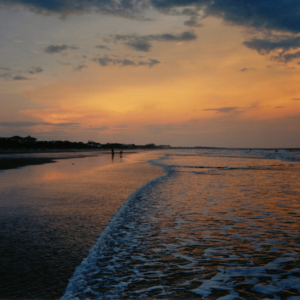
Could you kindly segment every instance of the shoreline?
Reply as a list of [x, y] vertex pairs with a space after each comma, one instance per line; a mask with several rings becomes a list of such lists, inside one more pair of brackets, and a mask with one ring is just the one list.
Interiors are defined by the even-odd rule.
[[42, 153], [40, 154], [55, 153], [72, 153], [91, 152], [110, 152], [110, 150], [108, 149], [42, 149], [38, 150], [34, 149], [30, 149], [18, 150], [20, 149], [8, 150], [0, 149], [0, 158], [1, 156], [1, 155], [20, 154], [37, 154]]
[[[0, 192], [0, 226], [2, 230], [2, 251], [0, 282], [0, 299], [59, 299], [63, 296], [69, 281], [75, 270], [85, 258], [112, 217], [131, 194], [146, 183], [166, 173], [160, 168], [149, 164], [146, 160], [153, 159], [161, 155], [157, 152], [147, 152], [141, 151], [135, 154], [123, 155], [123, 159], [116, 153], [113, 161], [110, 152], [102, 152], [97, 156], [90, 153], [69, 153], [53, 155], [45, 154], [33, 154], [34, 157], [47, 158], [56, 156], [66, 158], [87, 155], [85, 159], [58, 160], [56, 164], [47, 164], [31, 168], [20, 168], [10, 172], [0, 172], [1, 179]], [[12, 155], [14, 159], [23, 155]], [[32, 155], [22, 154], [28, 157]]]
[[[65, 159], [82, 158], [96, 156], [105, 155], [111, 155], [111, 151], [106, 150], [77, 150], [65, 151], [57, 150], [53, 151], [49, 150], [45, 151], [39, 151], [5, 152], [0, 152], [0, 171], [19, 168], [32, 165], [40, 165], [48, 163], [54, 163], [58, 160]], [[141, 150], [136, 151], [123, 151], [123, 154], [129, 154], [136, 153]], [[47, 156], [42, 157], [39, 155], [43, 155], [44, 154]], [[60, 154], [66, 154], [64, 156]]]

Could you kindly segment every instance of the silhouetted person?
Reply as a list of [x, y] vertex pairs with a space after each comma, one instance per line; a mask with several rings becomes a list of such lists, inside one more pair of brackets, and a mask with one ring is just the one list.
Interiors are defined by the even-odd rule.
[[112, 147], [111, 151], [112, 157], [112, 161], [114, 158], [114, 149]]
[[124, 152], [120, 151], [120, 156], [122, 159], [122, 153]]

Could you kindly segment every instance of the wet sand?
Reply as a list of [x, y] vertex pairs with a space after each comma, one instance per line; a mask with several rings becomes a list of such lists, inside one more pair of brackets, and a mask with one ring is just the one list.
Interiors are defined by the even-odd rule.
[[[59, 159], [83, 158], [86, 157], [104, 155], [109, 155], [110, 151], [105, 150], [97, 151], [82, 151], [78, 150], [78, 151], [72, 150], [74, 151], [40, 151], [32, 152], [34, 151], [11, 152], [0, 152], [0, 170], [5, 170], [17, 168], [32, 165], [37, 165], [49, 163], [53, 163]], [[128, 151], [126, 154], [133, 153]]]
[[30, 165], [36, 165], [48, 163], [52, 163], [55, 161], [51, 158], [2, 158], [0, 155], [0, 170], [12, 169], [20, 167], [22, 167]]
[[[18, 169], [4, 170], [0, 172], [0, 299], [58, 299], [62, 296], [70, 278], [76, 268], [87, 255], [89, 250], [112, 216], [132, 192], [153, 178], [164, 175], [161, 168], [149, 165], [146, 161], [154, 155], [143, 152], [131, 155], [124, 153], [122, 159], [117, 153], [113, 160], [110, 154], [77, 158], [69, 158], [73, 154], [56, 154], [52, 157], [59, 160], [55, 163], [49, 163], [42, 165], [33, 165]], [[49, 154], [24, 154], [24, 160], [30, 161], [30, 157], [49, 160]], [[85, 155], [83, 152], [76, 155]]]

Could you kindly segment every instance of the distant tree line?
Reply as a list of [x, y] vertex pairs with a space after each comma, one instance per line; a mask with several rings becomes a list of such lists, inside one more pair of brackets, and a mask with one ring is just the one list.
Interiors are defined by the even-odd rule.
[[155, 144], [139, 145], [131, 144], [111, 143], [101, 144], [93, 141], [89, 141], [88, 143], [79, 142], [61, 141], [39, 141], [35, 138], [30, 136], [24, 137], [16, 136], [12, 136], [14, 137], [0, 138], [0, 149], [5, 150], [35, 150], [58, 149], [95, 149], [93, 150], [100, 149], [143, 149], [166, 148], [172, 148], [168, 145], [164, 145], [156, 146]]

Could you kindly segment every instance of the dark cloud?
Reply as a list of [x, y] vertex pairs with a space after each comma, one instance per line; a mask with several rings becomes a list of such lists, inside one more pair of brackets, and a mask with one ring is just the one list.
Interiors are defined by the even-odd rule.
[[87, 66], [83, 64], [81, 65], [80, 65], [74, 68], [75, 71], [80, 71], [84, 68], [87, 68]]
[[32, 127], [42, 125], [49, 126], [66, 127], [79, 125], [79, 123], [58, 123], [56, 124], [44, 122], [0, 122], [0, 126], [5, 127]]
[[299, 101], [300, 101], [300, 98], [292, 98], [292, 100]]
[[[300, 47], [300, 37], [291, 35], [300, 33], [300, 2], [296, 0], [282, 1], [260, 0], [242, 0], [238, 1], [234, 0], [215, 0], [206, 5], [204, 11], [206, 15], [213, 15], [221, 18], [230, 24], [242, 26], [255, 29], [268, 34], [263, 38], [255, 38], [249, 41], [245, 41], [244, 45], [251, 49], [255, 50], [260, 54], [264, 55], [272, 53], [272, 59], [286, 63], [295, 59], [300, 58], [300, 51], [293, 53], [288, 53]], [[273, 34], [277, 31], [277, 35]], [[281, 35], [277, 36], [279, 32]]]
[[19, 5], [23, 5], [37, 12], [60, 13], [65, 13], [78, 12], [86, 10], [90, 5], [90, 1], [85, 1], [89, 3], [87, 4], [89, 5], [84, 5], [84, 1], [80, 1], [76, 0], [72, 1], [64, 0], [56, 0], [52, 1], [44, 0], [1, 0], [0, 3], [3, 4], [8, 4], [13, 5], [11, 4]]
[[151, 0], [152, 5], [158, 9], [169, 9], [175, 7], [183, 7], [196, 5], [199, 6], [203, 6], [208, 5], [212, 2], [209, 0]]
[[239, 111], [239, 107], [223, 107], [219, 108], [214, 108], [204, 109], [204, 111], [214, 111], [222, 113], [228, 113], [235, 112]]
[[279, 109], [284, 108], [284, 106], [283, 106], [278, 106], [274, 108]]
[[95, 48], [102, 49], [109, 49], [107, 46], [103, 45], [98, 45], [94, 47], [97, 47]]
[[283, 32], [300, 33], [300, 2], [297, 0], [282, 1], [262, 0], [181, 0], [151, 0], [153, 6], [162, 11], [180, 7], [193, 6], [204, 10], [205, 16], [216, 16], [231, 24], [259, 29], [265, 29], [279, 31]]
[[102, 66], [107, 66], [112, 63], [113, 63], [113, 59], [112, 59], [108, 57], [104, 57], [97, 59], [98, 63]]
[[164, 42], [181, 41], [191, 41], [196, 39], [197, 37], [194, 32], [190, 31], [186, 31], [179, 34], [173, 34], [167, 33], [163, 34], [149, 35], [140, 36], [134, 35], [116, 35], [112, 36], [112, 38], [115, 42], [120, 41], [124, 41], [126, 45], [127, 45], [135, 50], [140, 51], [148, 52], [151, 48], [152, 47], [151, 42], [156, 41]]
[[150, 35], [149, 34], [148, 39], [152, 40], [161, 41], [188, 41], [195, 40], [197, 37], [194, 32], [191, 32], [187, 31], [177, 35], [169, 34], [154, 35]]
[[160, 63], [160, 61], [153, 59], [149, 59], [149, 61], [147, 62], [139, 61], [138, 64], [140, 66], [147, 66], [151, 67], [155, 65]]
[[135, 65], [135, 62], [127, 59], [123, 59], [125, 60], [120, 60], [116, 61], [117, 64], [121, 64], [123, 66], [131, 66]]
[[30, 127], [38, 125], [42, 124], [41, 123], [31, 122], [0, 122], [0, 126], [5, 127]]
[[[300, 58], [300, 51], [293, 53], [286, 53], [300, 47], [300, 36], [292, 36], [300, 33], [300, 2], [297, 0], [281, 1], [261, 0], [186, 0], [152, 0], [153, 5], [162, 12], [170, 13], [181, 8], [181, 14], [191, 15], [190, 20], [186, 21], [184, 25], [195, 26], [201, 18], [198, 13], [202, 9], [202, 18], [210, 16], [214, 16], [223, 19], [227, 24], [241, 26], [259, 31], [268, 35], [263, 38], [255, 38], [249, 41], [245, 41], [244, 45], [251, 49], [255, 50], [260, 54], [266, 55], [272, 52], [272, 59], [285, 63]], [[183, 8], [188, 6], [193, 7], [185, 11]], [[274, 38], [274, 33], [282, 35]], [[282, 51], [279, 54], [275, 52]]]
[[259, 39], [255, 38], [250, 41], [245, 41], [244, 44], [245, 45], [249, 48], [255, 50], [261, 54], [267, 54], [275, 50], [279, 50], [285, 52], [300, 47], [300, 37], [287, 37], [289, 38], [281, 37], [275, 37], [272, 39]]
[[109, 56], [106, 56], [93, 60], [97, 62], [102, 66], [110, 66], [114, 65], [125, 66], [145, 66], [152, 67], [160, 63], [159, 61], [154, 59], [150, 59], [147, 61], [135, 61], [127, 59], [122, 59], [110, 58]]
[[[280, 60], [286, 63], [295, 59], [300, 58], [300, 51], [295, 52], [297, 53], [290, 53], [282, 55], [282, 58]], [[289, 69], [294, 69], [292, 68], [291, 68]]]
[[184, 22], [184, 25], [191, 27], [198, 27], [203, 26], [201, 23], [201, 22], [203, 18], [203, 13], [199, 13], [200, 9], [201, 11], [201, 6], [197, 5], [197, 6], [185, 8], [178, 7], [170, 9], [162, 9], [162, 13], [163, 12], [173, 15], [177, 15], [186, 16], [190, 17], [190, 19]]
[[132, 66], [136, 65], [134, 61], [126, 59], [113, 59], [109, 57], [102, 57], [95, 60], [102, 66], [116, 65], [127, 66]]
[[21, 75], [17, 75], [11, 78], [14, 80], [29, 80], [29, 78]]
[[[204, 11], [205, 16], [216, 16], [231, 24], [259, 29], [263, 29], [294, 33], [300, 33], [300, 4], [299, 0], [237, 0], [182, 0], [107, 0], [44, 0], [0, 0], [0, 5], [23, 5], [36, 12], [49, 14], [54, 13], [64, 16], [74, 13], [76, 14], [85, 12], [94, 11], [113, 14], [128, 17], [138, 17], [147, 7], [151, 6], [162, 12], [167, 13], [173, 9], [193, 7], [195, 9]], [[193, 25], [193, 20], [187, 24]]]
[[[175, 13], [188, 16], [190, 19], [185, 21], [185, 25], [192, 27], [200, 26], [201, 19], [209, 16], [213, 16], [222, 19], [228, 24], [253, 29], [265, 33], [279, 33], [287, 37], [278, 38], [255, 38], [249, 41], [245, 41], [244, 45], [251, 49], [255, 50], [261, 54], [267, 54], [276, 51], [283, 51], [283, 53], [272, 58], [282, 62], [288, 62], [300, 57], [300, 51], [293, 53], [286, 52], [300, 48], [300, 36], [294, 37], [291, 35], [300, 34], [300, 0], [294, 0], [207, 0], [101, 0], [55, 0], [51, 1], [47, 0], [0, 0], [0, 6], [23, 5], [38, 13], [50, 14], [53, 13], [65, 16], [75, 13], [76, 14], [93, 11], [117, 15], [144, 19], [143, 14], [146, 8], [152, 7], [163, 13]], [[196, 39], [196, 35], [190, 32], [186, 32], [180, 35], [166, 34], [160, 35], [136, 36], [115, 36], [116, 40], [121, 40], [127, 45], [133, 49], [146, 52], [150, 51], [152, 46], [150, 42], [157, 41], [188, 41]], [[77, 47], [64, 45], [58, 46], [52, 45], [43, 50], [47, 53], [59, 53], [65, 50], [74, 49]]]
[[184, 25], [191, 27], [201, 27], [202, 25], [203, 24], [199, 23], [199, 20], [197, 16], [190, 16], [192, 17], [188, 20], [184, 22]]
[[60, 127], [72, 127], [76, 126], [75, 127], [82, 124], [74, 122], [67, 122], [65, 123], [55, 123], [57, 124], [49, 123], [42, 123], [39, 125], [46, 125]]
[[44, 51], [46, 53], [51, 54], [56, 53], [60, 53], [66, 50], [74, 50], [79, 48], [76, 46], [69, 46], [64, 44], [62, 45], [51, 45], [45, 48]]
[[207, 15], [214, 15], [222, 18], [226, 21], [232, 24], [250, 27], [258, 29], [266, 29], [287, 32], [300, 33], [300, 2], [297, 0], [282, 1], [262, 0], [238, 0], [240, 1], [232, 0], [216, 0], [209, 3], [205, 9]]
[[295, 59], [300, 58], [300, 51], [294, 52], [290, 52], [300, 47], [300, 37], [285, 37], [271, 36], [264, 39], [259, 39], [255, 38], [249, 41], [245, 41], [244, 44], [249, 48], [255, 50], [260, 54], [265, 55], [271, 53], [273, 54], [272, 59], [275, 60], [286, 63]]
[[28, 73], [33, 74], [44, 72], [42, 71], [44, 70], [40, 67], [35, 67], [31, 69]]
[[257, 69], [254, 68], [244, 68], [240, 70], [240, 72], [253, 71]]
[[0, 70], [9, 71], [10, 71], [10, 69], [5, 67], [0, 67]]
[[89, 127], [88, 130], [97, 131], [104, 131], [109, 129], [109, 127], [107, 126], [104, 126], [100, 127]]
[[127, 45], [134, 49], [134, 50], [148, 52], [152, 47], [152, 45], [147, 41], [142, 40], [137, 38], [137, 39], [127, 42], [126, 45]]
[[197, 37], [194, 32], [188, 31], [186, 31], [179, 34], [173, 34], [167, 33], [163, 34], [149, 35], [140, 36], [132, 35], [114, 35], [113, 38], [115, 41], [122, 40], [132, 40], [157, 41], [184, 41], [193, 40], [197, 38]]
[[141, 20], [143, 17], [142, 12], [146, 6], [149, 6], [149, 2], [145, 0], [140, 0], [138, 4], [136, 0], [0, 0], [0, 6], [3, 5], [9, 6], [16, 5], [22, 5], [33, 11], [37, 13], [48, 14], [57, 14], [62, 17], [65, 17], [71, 14], [79, 14], [87, 12], [92, 12], [94, 11], [109, 14], [119, 15], [127, 17], [136, 17], [140, 16]]
[[43, 72], [43, 69], [39, 67], [32, 67], [31, 69], [24, 71], [14, 71], [8, 68], [0, 68], [0, 70], [2, 69], [7, 71], [6, 73], [2, 74], [0, 74], [0, 78], [2, 78], [9, 81], [10, 80], [27, 80], [31, 79], [26, 76], [20, 75], [23, 73], [30, 74], [34, 74]]

